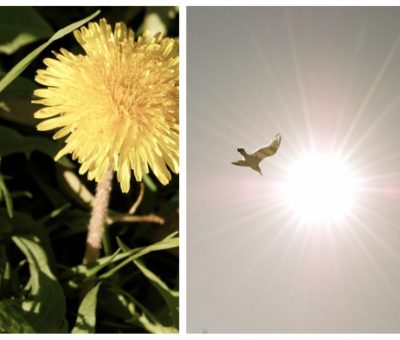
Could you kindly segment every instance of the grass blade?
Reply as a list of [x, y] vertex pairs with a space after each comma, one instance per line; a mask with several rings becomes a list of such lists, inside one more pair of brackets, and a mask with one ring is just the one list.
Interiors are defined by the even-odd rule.
[[167, 304], [171, 315], [174, 327], [178, 328], [179, 318], [179, 293], [169, 288], [158, 276], [148, 269], [138, 260], [133, 260], [135, 264], [157, 290], [161, 295]]
[[3, 178], [1, 174], [0, 175], [0, 199], [4, 196], [5, 203], [8, 215], [11, 219], [13, 216], [13, 205], [11, 196], [6, 186]]
[[100, 276], [99, 275], [99, 279], [104, 279], [109, 277], [113, 275], [117, 271], [132, 261], [137, 259], [146, 254], [154, 251], [163, 250], [174, 248], [179, 246], [179, 238], [170, 238], [172, 239], [167, 239], [157, 243], [151, 245], [146, 247], [140, 248], [140, 250], [134, 249], [129, 252], [125, 252], [123, 255], [128, 254], [132, 252], [133, 254], [105, 273]]
[[63, 28], [58, 31], [45, 43], [41, 45], [34, 50], [30, 53], [13, 67], [0, 81], [0, 93], [17, 77], [22, 73], [37, 56], [53, 42], [65, 36], [94, 18], [101, 12], [99, 10], [86, 18], [81, 20], [67, 26]]

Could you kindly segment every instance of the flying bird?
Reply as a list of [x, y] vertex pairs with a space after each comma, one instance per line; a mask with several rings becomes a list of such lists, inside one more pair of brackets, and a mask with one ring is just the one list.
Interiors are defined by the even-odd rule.
[[232, 164], [239, 166], [249, 167], [262, 175], [262, 172], [258, 164], [265, 158], [274, 155], [277, 151], [280, 145], [281, 141], [281, 133], [277, 133], [269, 145], [265, 147], [262, 147], [249, 155], [243, 148], [238, 148], [237, 151], [242, 155], [244, 159], [242, 160], [233, 161]]

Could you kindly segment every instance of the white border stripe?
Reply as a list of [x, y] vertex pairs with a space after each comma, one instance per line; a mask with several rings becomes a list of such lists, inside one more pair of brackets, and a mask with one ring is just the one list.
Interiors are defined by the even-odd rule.
[[179, 29], [180, 59], [180, 124], [180, 157], [179, 192], [179, 226], [180, 234], [179, 281], [180, 307], [179, 313], [180, 327], [180, 333], [186, 333], [186, 265], [186, 168], [186, 112], [186, 29], [186, 7], [180, 6], [179, 15]]
[[239, 0], [235, 1], [229, 0], [217, 0], [213, 1], [209, 0], [188, 0], [182, 2], [187, 6], [212, 6], [236, 7], [259, 6], [267, 7], [268, 6], [280, 6], [278, 7], [287, 6], [336, 6], [400, 6], [400, 0], [384, 0], [380, 1], [362, 0], [335, 0], [337, 1], [324, 0], [252, 0], [245, 1]]

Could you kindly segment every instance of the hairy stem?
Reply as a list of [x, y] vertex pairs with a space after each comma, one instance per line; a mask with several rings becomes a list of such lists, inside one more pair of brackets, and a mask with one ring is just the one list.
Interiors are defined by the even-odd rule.
[[103, 181], [97, 184], [96, 194], [92, 206], [92, 212], [88, 227], [88, 231], [86, 243], [86, 249], [82, 264], [94, 263], [98, 258], [100, 253], [107, 215], [113, 176], [113, 171], [110, 169]]

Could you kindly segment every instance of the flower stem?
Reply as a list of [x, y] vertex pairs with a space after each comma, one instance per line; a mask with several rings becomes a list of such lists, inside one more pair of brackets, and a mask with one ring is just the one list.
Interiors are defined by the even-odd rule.
[[95, 262], [99, 257], [105, 226], [112, 184], [113, 173], [112, 169], [110, 169], [103, 181], [97, 184], [96, 193], [93, 203], [91, 216], [88, 227], [88, 231], [86, 243], [86, 249], [82, 264], [87, 264]]

